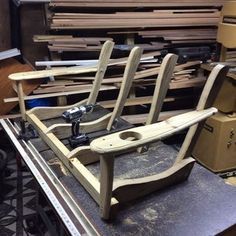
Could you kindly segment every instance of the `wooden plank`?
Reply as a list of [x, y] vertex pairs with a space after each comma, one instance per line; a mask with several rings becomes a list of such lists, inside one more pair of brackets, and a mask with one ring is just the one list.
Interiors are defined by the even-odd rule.
[[121, 1], [117, 2], [109, 1], [90, 1], [57, 1], [53, 0], [50, 4], [51, 7], [87, 7], [97, 7], [99, 2], [99, 7], [109, 7], [107, 8], [116, 7], [120, 8], [131, 7], [172, 7], [189, 6], [193, 7], [194, 6], [214, 6], [214, 7], [218, 6], [222, 6], [225, 1], [183, 1], [174, 1], [168, 2], [160, 1], [152, 2], [148, 1], [144, 1], [130, 2], [132, 1], [127, 2]]
[[92, 92], [92, 84], [84, 84], [86, 85], [81, 85], [65, 86], [55, 86], [47, 88], [43, 88], [37, 89], [33, 91], [33, 94], [44, 94], [60, 92], [76, 91], [81, 92], [79, 91], [84, 91], [91, 90]]
[[98, 19], [95, 21], [92, 19], [81, 20], [77, 22], [75, 21], [70, 22], [66, 23], [52, 23], [51, 25], [51, 29], [99, 29], [104, 28], [102, 29], [113, 28], [137, 28], [143, 27], [147, 28], [154, 27], [164, 27], [197, 26], [216, 26], [218, 23], [219, 18], [207, 18], [209, 17], [203, 18], [197, 18], [191, 17], [193, 18], [187, 18], [183, 19], [179, 18], [155, 19], [142, 19], [142, 21], [137, 21], [137, 19], [129, 19], [129, 21], [121, 19], [119, 20], [113, 21]]
[[105, 74], [112, 52], [114, 45], [115, 44], [111, 41], [106, 41], [103, 45], [103, 47], [100, 54], [97, 69], [97, 73], [96, 73], [92, 88], [91, 92], [89, 96], [87, 104], [95, 104], [97, 99], [98, 94], [101, 87], [101, 84]]
[[169, 89], [178, 89], [185, 88], [196, 87], [200, 87], [204, 85], [206, 81], [206, 79], [204, 78], [196, 78], [198, 77], [194, 78], [184, 81], [179, 81], [175, 83], [171, 82], [170, 85]]
[[116, 104], [112, 113], [111, 119], [110, 119], [108, 123], [107, 128], [108, 131], [111, 130], [113, 123], [121, 114], [123, 110], [125, 103], [126, 100], [130, 91], [131, 86], [133, 81], [134, 76], [139, 64], [142, 52], [142, 49], [138, 47], [134, 47], [136, 48], [133, 48], [128, 59], [127, 65], [125, 69], [122, 83], [119, 94], [117, 100]]
[[147, 120], [146, 125], [151, 124], [158, 121], [158, 118], [162, 108], [164, 100], [166, 96], [170, 81], [173, 75], [174, 69], [177, 62], [178, 56], [173, 54], [167, 54], [163, 60], [162, 65], [161, 63], [160, 71], [158, 74], [152, 102], [149, 114]]
[[118, 199], [120, 203], [132, 200], [146, 195], [155, 191], [163, 189], [169, 186], [170, 184], [173, 185], [183, 181], [187, 179], [189, 175], [195, 161], [193, 158], [187, 158], [181, 162], [158, 174], [153, 175], [140, 178], [131, 179], [123, 180], [114, 180], [113, 189], [112, 194]]
[[[92, 90], [90, 89], [83, 89], [85, 90], [77, 91], [72, 91], [64, 92], [52, 93], [46, 94], [32, 95], [24, 96], [24, 100], [28, 100], [42, 98], [46, 98], [62, 96], [67, 96], [75, 94], [89, 93]], [[8, 103], [20, 101], [18, 97], [11, 97], [9, 98], [4, 98], [4, 102]], [[115, 86], [108, 86], [103, 85], [102, 87], [101, 85], [100, 91], [113, 90], [118, 88]]]
[[[132, 124], [145, 124], [148, 114], [146, 113], [143, 114], [127, 115], [122, 116], [123, 119]], [[165, 111], [160, 113], [158, 121], [162, 121], [174, 116], [185, 113], [190, 111], [192, 109], [187, 109], [183, 110], [179, 110]]]
[[79, 13], [70, 13], [72, 14], [59, 13], [55, 14], [52, 19], [52, 23], [56, 24], [61, 22], [63, 23], [67, 23], [73, 20], [74, 21], [78, 21], [82, 19], [113, 19], [128, 19], [126, 20], [133, 19], [150, 19], [181, 18], [191, 18], [189, 17], [206, 18], [218, 17], [220, 16], [220, 12], [214, 12], [216, 11], [211, 12], [203, 13], [205, 12], [193, 13], [190, 12], [186, 13], [181, 12], [181, 13], [164, 12], [158, 11], [160, 12], [149, 12], [145, 11], [147, 12], [118, 12], [111, 14], [112, 13], [107, 14], [89, 13], [91, 14]]
[[[151, 104], [152, 100], [152, 96], [144, 96], [146, 97], [141, 97], [127, 98], [126, 103], [125, 101], [125, 106], [131, 106], [140, 105]], [[98, 103], [105, 108], [114, 108], [116, 101], [117, 100], [108, 100], [106, 101], [99, 101]], [[175, 101], [179, 99], [184, 99], [184, 97], [179, 98], [177, 97], [169, 97], [165, 99], [164, 102], [171, 102]]]
[[105, 136], [101, 138], [98, 138], [90, 143], [91, 150], [100, 154], [113, 154], [124, 153], [130, 150], [133, 150], [141, 146], [160, 140], [195, 124], [209, 117], [218, 111], [216, 108], [209, 108], [209, 109], [190, 112], [173, 117], [165, 121], [153, 124], [135, 128], [130, 129]]

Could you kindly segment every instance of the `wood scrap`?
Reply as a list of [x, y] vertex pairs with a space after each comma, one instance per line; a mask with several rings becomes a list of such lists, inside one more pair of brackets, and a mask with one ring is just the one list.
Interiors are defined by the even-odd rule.
[[[144, 124], [146, 122], [147, 116], [149, 114], [137, 114], [135, 115], [125, 115], [121, 117], [130, 123], [135, 124]], [[186, 112], [191, 111], [188, 109], [184, 109], [186, 110], [176, 110], [161, 112], [159, 117], [159, 121], [165, 120], [176, 115], [185, 113]]]

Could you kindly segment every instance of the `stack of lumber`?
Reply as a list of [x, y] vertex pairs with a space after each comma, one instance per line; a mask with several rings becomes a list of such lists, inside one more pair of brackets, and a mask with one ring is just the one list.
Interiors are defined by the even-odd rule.
[[69, 35], [62, 36], [58, 35], [35, 35], [33, 39], [35, 43], [36, 42], [46, 42], [48, 43], [48, 47], [50, 51], [96, 51], [100, 51], [102, 47], [102, 42], [103, 44], [106, 40], [110, 40], [112, 41], [113, 39], [109, 37], [102, 37], [98, 38], [94, 37], [73, 37]]
[[218, 22], [219, 16], [219, 11], [214, 11], [216, 10], [206, 12], [202, 11], [197, 11], [197, 14], [193, 11], [186, 11], [186, 10], [175, 12], [172, 10], [167, 11], [165, 10], [153, 10], [155, 11], [137, 12], [119, 12], [102, 14], [94, 13], [55, 13], [52, 18], [51, 25], [51, 29], [97, 29], [134, 28], [166, 27], [207, 26], [216, 26]]
[[[91, 89], [94, 76], [86, 76], [66, 77], [66, 81], [64, 76], [58, 76], [55, 81], [50, 81], [45, 84], [41, 84], [38, 88], [34, 90], [32, 95], [25, 96], [25, 100], [28, 100], [38, 98], [56, 97], [58, 96], [78, 94], [88, 93]], [[172, 80], [170, 84], [170, 90], [191, 87], [197, 87], [202, 86], [205, 82], [205, 78], [196, 77], [196, 72], [200, 65], [201, 61], [194, 61], [183, 64], [180, 64], [175, 67], [174, 74]], [[156, 79], [160, 69], [159, 64], [153, 63], [141, 63], [140, 69], [136, 73], [134, 78], [133, 87], [143, 90], [150, 86], [154, 86], [156, 82]], [[109, 76], [113, 70], [118, 69], [115, 67], [121, 67], [120, 63], [124, 62], [125, 58], [123, 59], [116, 60], [111, 60], [107, 75], [103, 80], [101, 88], [101, 91], [114, 90], [119, 89], [120, 85], [122, 81], [122, 73]], [[126, 105], [129, 106], [135, 105], [150, 104], [152, 96], [141, 97], [133, 98], [128, 100]], [[101, 104], [108, 108], [112, 108], [116, 101], [106, 101], [107, 97], [103, 97], [104, 102]], [[11, 102], [18, 101], [17, 97], [5, 98], [5, 102]], [[172, 98], [165, 101], [172, 102], [176, 100]]]
[[[135, 76], [134, 83], [136, 94], [132, 94], [132, 98], [128, 100], [126, 106], [150, 104], [151, 100], [152, 90], [155, 84], [161, 60], [163, 56], [168, 52], [172, 52], [176, 53], [175, 49], [187, 47], [199, 47], [206, 46], [213, 50], [215, 45], [216, 39], [217, 26], [220, 15], [220, 10], [225, 1], [215, 0], [206, 1], [200, 0], [183, 0], [181, 1], [175, 0], [170, 1], [158, 0], [58, 0], [51, 0], [48, 5], [46, 22], [48, 22], [49, 35], [34, 35], [34, 42], [42, 43], [46, 43], [52, 60], [90, 60], [97, 59], [103, 43], [107, 40], [112, 40], [115, 44], [115, 49], [113, 50], [111, 62], [104, 78], [101, 90], [117, 90], [121, 83], [125, 63], [123, 59], [119, 60], [115, 58], [127, 57], [131, 49], [135, 46], [139, 46], [144, 49], [144, 54], [153, 53], [150, 60], [142, 61]], [[41, 85], [33, 91], [33, 94], [25, 97], [25, 99], [51, 97], [66, 95], [89, 93], [93, 79], [93, 75], [89, 74], [76, 77], [55, 77], [56, 80]], [[170, 91], [187, 88], [198, 87], [204, 85], [205, 79], [201, 77], [197, 77], [196, 69], [199, 67], [201, 58], [194, 57], [177, 65], [170, 86]], [[106, 101], [107, 97], [102, 96], [104, 106], [111, 108], [114, 104], [114, 100]], [[177, 97], [169, 97], [165, 102], [174, 102]], [[13, 97], [7, 101], [17, 101], [17, 98]], [[139, 90], [150, 92], [138, 94]]]
[[160, 38], [158, 39], [163, 39], [164, 41], [168, 41], [170, 45], [177, 44], [200, 44], [215, 43], [217, 30], [214, 28], [210, 28], [204, 29], [206, 28], [201, 28], [199, 29], [171, 29], [159, 30], [143, 31], [139, 31], [138, 34], [140, 36], [144, 39], [149, 39], [151, 44], [155, 42], [151, 41]]
[[207, 0], [209, 1], [199, 0], [194, 1], [188, 0], [181, 0], [183, 1], [177, 0], [166, 1], [164, 0], [134, 0], [136, 1], [130, 0], [51, 0], [50, 6], [57, 7], [69, 7], [88, 8], [90, 7], [95, 8], [99, 6], [99, 7], [106, 8], [111, 8], [115, 7], [119, 8], [140, 7], [171, 7], [192, 6], [190, 7], [197, 6], [222, 6], [222, 4], [226, 1], [220, 0]]
[[[189, 47], [205, 45], [209, 46], [213, 50], [216, 40], [217, 25], [220, 17], [220, 10], [225, 0], [212, 0], [208, 1], [200, 0], [196, 1], [192, 0], [186, 0], [182, 1], [174, 0], [170, 1], [158, 0], [116, 0], [112, 1], [106, 0], [52, 0], [49, 4], [49, 12], [47, 22], [49, 22], [50, 33], [58, 37], [47, 41], [49, 49], [54, 57], [58, 51], [62, 59], [65, 53], [67, 58], [68, 52], [73, 52], [73, 57], [80, 56], [74, 52], [99, 51], [101, 47], [100, 43], [107, 38], [112, 38], [116, 45], [116, 50], [127, 51], [131, 49], [126, 45], [138, 45], [146, 51], [165, 50], [171, 51], [173, 48], [187, 46]], [[43, 42], [43, 40], [39, 40], [35, 39], [36, 42]], [[68, 58], [72, 60], [78, 58]]]
[[[33, 91], [33, 94], [38, 94], [61, 93], [72, 94], [76, 93], [78, 94], [85, 93], [89, 92], [92, 86], [91, 82], [93, 81], [94, 77], [88, 77], [79, 76], [77, 77], [70, 77], [65, 80], [64, 77], [58, 77], [56, 81], [50, 81], [46, 84], [41, 84], [37, 89]], [[198, 68], [200, 64], [200, 61], [194, 61], [190, 62], [176, 66], [174, 75], [170, 85], [170, 89], [178, 89], [182, 88], [200, 86], [204, 84], [205, 80], [206, 79], [202, 78], [196, 77], [196, 68]], [[145, 90], [145, 87], [155, 85], [157, 76], [159, 72], [159, 66], [155, 66], [155, 63], [150, 69], [150, 65], [148, 65], [149, 69], [145, 68], [145, 64], [142, 65], [143, 70], [137, 71], [134, 80], [134, 86]], [[102, 83], [101, 91], [106, 90], [111, 90], [119, 88], [122, 81], [122, 74], [116, 74], [115, 76], [109, 77], [110, 76], [105, 77]], [[108, 70], [113, 70], [115, 66], [111, 66]]]

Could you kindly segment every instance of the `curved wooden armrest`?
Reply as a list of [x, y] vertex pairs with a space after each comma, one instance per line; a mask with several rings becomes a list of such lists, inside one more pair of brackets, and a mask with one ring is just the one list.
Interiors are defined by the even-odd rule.
[[97, 67], [86, 67], [72, 66], [74, 67], [62, 68], [47, 70], [43, 70], [26, 72], [22, 72], [10, 74], [8, 78], [11, 80], [19, 81], [24, 80], [36, 79], [54, 76], [68, 75], [75, 74], [81, 74], [85, 73], [96, 72], [97, 71]]
[[173, 134], [191, 126], [209, 117], [218, 111], [213, 107], [205, 110], [193, 111], [173, 117], [162, 122], [144, 126], [130, 129], [109, 135], [96, 139], [90, 144], [91, 150], [100, 154], [114, 154], [123, 153], [130, 150], [135, 149], [138, 147], [152, 143], [167, 137]]

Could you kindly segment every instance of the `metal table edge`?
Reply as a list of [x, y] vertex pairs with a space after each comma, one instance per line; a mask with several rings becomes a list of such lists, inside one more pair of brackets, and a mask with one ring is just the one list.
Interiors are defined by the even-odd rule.
[[[16, 136], [18, 132], [17, 128], [11, 123], [9, 119], [0, 119], [0, 123], [10, 139], [13, 144], [28, 167], [43, 191], [47, 197], [66, 227], [70, 234], [74, 236], [83, 235], [100, 235], [96, 229], [88, 219], [73, 198], [60, 182], [59, 180], [48, 166], [47, 164], [40, 154], [35, 148], [30, 141], [26, 142], [22, 140], [18, 140]], [[72, 212], [77, 221], [78, 222], [72, 222], [70, 215]], [[63, 201], [59, 201], [56, 195], [56, 193], [62, 196]], [[53, 192], [49, 185], [51, 185], [54, 187]], [[70, 212], [66, 211], [64, 206], [71, 211]], [[77, 227], [76, 227], [79, 223], [81, 227]], [[38, 168], [41, 168], [40, 172]], [[36, 168], [36, 164], [38, 165]], [[82, 227], [83, 229], [81, 232]]]

